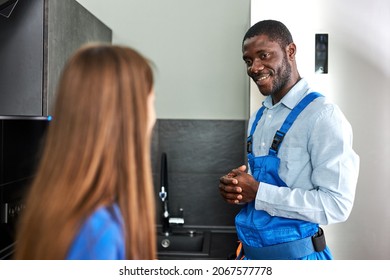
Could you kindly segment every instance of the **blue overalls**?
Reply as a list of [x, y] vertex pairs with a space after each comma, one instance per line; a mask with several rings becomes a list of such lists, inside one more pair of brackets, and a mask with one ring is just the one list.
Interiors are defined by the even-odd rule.
[[[235, 218], [235, 221], [238, 237], [242, 245], [243, 250], [238, 254], [237, 259], [333, 259], [330, 251], [326, 245], [322, 230], [317, 224], [301, 220], [272, 216], [265, 211], [255, 209], [255, 202], [253, 201], [244, 206]], [[252, 139], [258, 122], [262, 116], [265, 106], [261, 107], [258, 112], [251, 128], [250, 134], [247, 139], [248, 161], [251, 169], [252, 175], [258, 182], [263, 182], [281, 187], [287, 187], [286, 183], [279, 177], [278, 173], [280, 160], [277, 156], [280, 145], [285, 135], [297, 117], [310, 102], [321, 95], [318, 93], [313, 92], [304, 97], [293, 109], [287, 117], [282, 126], [276, 133], [269, 151], [268, 155], [255, 157], [252, 152]]]

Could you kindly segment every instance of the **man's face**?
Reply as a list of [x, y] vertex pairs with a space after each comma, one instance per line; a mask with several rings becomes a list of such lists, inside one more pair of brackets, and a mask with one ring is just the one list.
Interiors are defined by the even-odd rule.
[[273, 99], [278, 101], [287, 93], [287, 89], [291, 76], [291, 66], [287, 57], [286, 50], [282, 49], [276, 41], [270, 41], [267, 35], [258, 35], [245, 40], [243, 44], [243, 58], [247, 67], [247, 73], [257, 85], [261, 93], [265, 96], [271, 95]]

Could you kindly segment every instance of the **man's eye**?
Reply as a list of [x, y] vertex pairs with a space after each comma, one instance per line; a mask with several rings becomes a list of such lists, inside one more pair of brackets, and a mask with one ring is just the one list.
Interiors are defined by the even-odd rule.
[[246, 65], [249, 66], [251, 66], [252, 62], [249, 60], [244, 60]]
[[262, 55], [261, 53], [261, 58], [264, 59], [268, 58], [270, 54], [268, 53], [263, 53]]

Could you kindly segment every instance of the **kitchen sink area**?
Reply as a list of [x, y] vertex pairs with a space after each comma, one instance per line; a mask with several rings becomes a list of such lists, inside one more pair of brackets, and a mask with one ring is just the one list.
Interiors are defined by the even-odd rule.
[[175, 259], [179, 260], [198, 259], [234, 259], [234, 255], [237, 245], [237, 236], [234, 227], [187, 227], [182, 227], [180, 228], [176, 228], [167, 235], [158, 229], [157, 241], [158, 259], [164, 260], [171, 260]]
[[[227, 226], [223, 225], [193, 225], [187, 222], [188, 215], [194, 215], [194, 211], [190, 211], [191, 214], [184, 214], [185, 210], [183, 207], [174, 207], [170, 206], [171, 190], [169, 186], [167, 153], [161, 153], [159, 190], [158, 195], [161, 202], [161, 208], [159, 215], [161, 224], [157, 224], [157, 247], [158, 259], [166, 260], [214, 259], [219, 260], [233, 259], [238, 243], [235, 227], [231, 225]], [[174, 215], [171, 211], [176, 208]]]

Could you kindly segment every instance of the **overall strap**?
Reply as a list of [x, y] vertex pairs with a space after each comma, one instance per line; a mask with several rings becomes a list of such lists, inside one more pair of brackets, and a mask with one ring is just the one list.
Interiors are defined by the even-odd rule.
[[258, 111], [256, 115], [256, 117], [252, 125], [250, 133], [248, 137], [247, 138], [247, 153], [250, 154], [252, 153], [252, 146], [253, 140], [252, 142], [253, 135], [257, 126], [258, 122], [262, 116], [265, 109], [265, 106], [262, 106]]
[[271, 155], [276, 156], [278, 152], [280, 146], [282, 142], [285, 135], [292, 125], [298, 116], [312, 101], [318, 97], [322, 96], [321, 94], [316, 92], [312, 92], [304, 97], [292, 110], [287, 117], [282, 126], [275, 134], [273, 141], [269, 150], [269, 155]]

